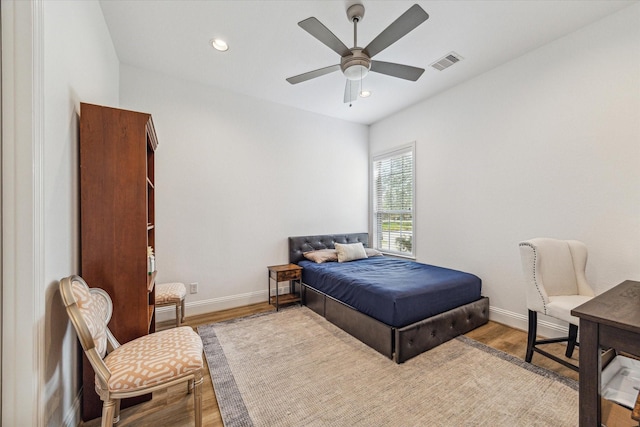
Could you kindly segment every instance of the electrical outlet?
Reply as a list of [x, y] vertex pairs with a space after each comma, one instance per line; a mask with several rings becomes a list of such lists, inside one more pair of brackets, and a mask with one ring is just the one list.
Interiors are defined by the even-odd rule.
[[198, 293], [198, 283], [196, 282], [197, 283], [192, 283], [188, 286], [190, 286], [190, 294], [194, 294]]

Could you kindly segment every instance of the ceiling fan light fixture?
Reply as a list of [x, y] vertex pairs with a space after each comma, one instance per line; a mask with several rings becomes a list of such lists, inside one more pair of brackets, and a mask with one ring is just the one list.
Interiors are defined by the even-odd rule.
[[210, 45], [211, 43], [212, 47], [219, 51], [223, 52], [228, 50], [229, 49], [228, 45], [224, 40], [216, 38], [217, 39], [214, 39], [210, 40]]
[[353, 81], [363, 79], [369, 71], [371, 67], [371, 61], [367, 54], [363, 52], [361, 48], [353, 48], [350, 55], [343, 57], [341, 61], [341, 69], [346, 78]]
[[343, 72], [346, 78], [353, 81], [361, 80], [363, 78], [368, 74], [369, 68], [364, 65], [358, 64], [354, 64], [344, 69]]

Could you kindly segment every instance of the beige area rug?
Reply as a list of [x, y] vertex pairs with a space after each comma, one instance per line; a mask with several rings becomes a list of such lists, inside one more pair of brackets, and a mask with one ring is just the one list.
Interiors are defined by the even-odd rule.
[[463, 336], [443, 344], [400, 365], [378, 353], [305, 307], [294, 307], [283, 310], [199, 327], [217, 398], [225, 426], [459, 426], [578, 426], [578, 402], [577, 383], [498, 351]]

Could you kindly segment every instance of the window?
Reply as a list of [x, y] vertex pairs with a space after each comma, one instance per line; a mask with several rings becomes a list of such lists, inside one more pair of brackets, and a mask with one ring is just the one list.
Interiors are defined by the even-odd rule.
[[374, 157], [372, 164], [373, 174], [373, 246], [381, 251], [414, 257], [413, 237], [414, 225], [414, 160], [415, 146], [413, 145]]

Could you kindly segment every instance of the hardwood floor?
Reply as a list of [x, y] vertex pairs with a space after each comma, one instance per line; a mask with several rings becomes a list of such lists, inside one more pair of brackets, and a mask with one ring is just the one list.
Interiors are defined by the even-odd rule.
[[[193, 401], [192, 396], [186, 394], [186, 387], [173, 387], [166, 391], [154, 393], [153, 400], [121, 411], [121, 419], [117, 426], [150, 426], [159, 427], [164, 426], [179, 427], [193, 426]], [[526, 346], [526, 332], [494, 322], [490, 322], [464, 335], [520, 358], [524, 357]], [[274, 310], [267, 302], [188, 318], [184, 322], [194, 328], [201, 325]], [[219, 427], [223, 426], [206, 362], [203, 387], [203, 426], [212, 427]], [[577, 379], [577, 373], [538, 354], [534, 354], [532, 363], [570, 378]], [[561, 344], [552, 344], [545, 347], [547, 351], [564, 358], [565, 345]], [[100, 420], [96, 419], [80, 424], [85, 427], [93, 427], [100, 426]], [[572, 360], [573, 363], [577, 363], [579, 350], [575, 350]], [[170, 327], [174, 325], [171, 321], [157, 326], [160, 330], [164, 326]]]

